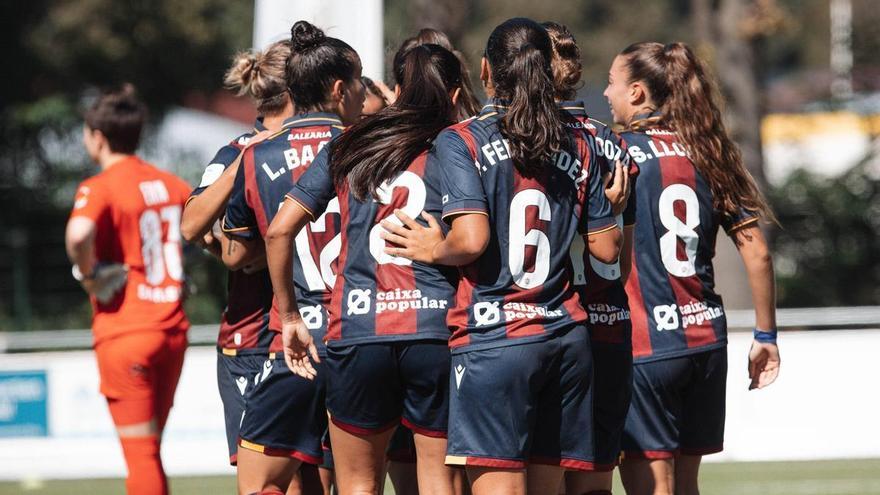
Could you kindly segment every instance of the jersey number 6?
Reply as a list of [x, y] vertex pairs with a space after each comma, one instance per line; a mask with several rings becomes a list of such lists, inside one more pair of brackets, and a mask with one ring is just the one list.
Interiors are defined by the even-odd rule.
[[[549, 274], [550, 264], [550, 241], [546, 234], [540, 230], [526, 225], [526, 208], [536, 206], [539, 220], [547, 222], [551, 222], [551, 209], [548, 199], [544, 193], [535, 189], [528, 189], [519, 192], [513, 197], [510, 207], [509, 230], [509, 248], [508, 259], [510, 271], [517, 286], [526, 289], [530, 289], [542, 285], [546, 280]], [[534, 268], [531, 272], [525, 272], [525, 251], [527, 246], [533, 246], [536, 250]]]

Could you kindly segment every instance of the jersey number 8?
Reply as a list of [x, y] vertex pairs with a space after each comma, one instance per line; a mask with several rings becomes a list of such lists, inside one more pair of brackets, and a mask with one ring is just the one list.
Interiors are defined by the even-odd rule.
[[[180, 241], [180, 226], [181, 208], [178, 204], [162, 207], [158, 212], [153, 209], [146, 209], [140, 216], [139, 225], [142, 247], [142, 256], [145, 268], [145, 274], [147, 283], [153, 286], [159, 286], [165, 279], [166, 273], [172, 280], [181, 281], [183, 276]], [[162, 225], [163, 221], [168, 224], [167, 235], [163, 241]]]
[[[659, 197], [659, 217], [663, 227], [668, 231], [659, 238], [661, 259], [667, 271], [672, 275], [678, 277], [690, 277], [696, 274], [695, 264], [696, 254], [699, 241], [699, 236], [695, 229], [700, 225], [699, 202], [695, 191], [687, 185], [681, 184], [672, 184], [665, 188]], [[685, 207], [683, 220], [676, 216], [674, 209], [676, 202], [682, 202]], [[685, 261], [678, 258], [678, 243], [680, 239], [684, 245]]]

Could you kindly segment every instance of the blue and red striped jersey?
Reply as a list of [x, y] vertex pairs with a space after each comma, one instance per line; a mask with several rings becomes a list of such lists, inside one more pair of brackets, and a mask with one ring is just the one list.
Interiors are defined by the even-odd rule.
[[[337, 115], [326, 113], [305, 113], [286, 120], [281, 131], [268, 139], [246, 150], [233, 187], [222, 228], [227, 234], [247, 239], [262, 238], [291, 187], [300, 179], [324, 147], [344, 129]], [[340, 221], [338, 203], [334, 201], [318, 219], [305, 227], [295, 239], [294, 252], [294, 283], [300, 311], [304, 322], [311, 332], [320, 352], [325, 352], [323, 343], [327, 326], [326, 308], [335, 279], [335, 266], [340, 247]], [[274, 301], [269, 323], [270, 330], [279, 331], [281, 327]], [[280, 335], [276, 335], [269, 350], [276, 351], [281, 350]]]
[[[671, 130], [658, 125], [649, 129], [623, 132], [631, 157], [640, 166], [640, 175], [636, 185], [637, 208], [632, 267], [626, 286], [632, 314], [633, 359], [642, 362], [691, 354], [725, 346], [727, 341], [727, 324], [721, 297], [714, 290], [714, 271], [712, 262], [715, 252], [715, 242], [719, 226], [730, 232], [758, 221], [757, 216], [744, 211], [734, 218], [714, 210], [711, 189], [688, 157], [688, 151]], [[637, 116], [645, 122], [657, 121], [658, 114]]]
[[[601, 262], [590, 255], [583, 238], [578, 236], [573, 240], [571, 253], [574, 270], [574, 282], [588, 315], [591, 341], [612, 344], [630, 345], [631, 340], [629, 304], [621, 278], [620, 262], [609, 264]], [[614, 131], [604, 124], [588, 116], [583, 101], [564, 101], [559, 104], [561, 108], [571, 115], [586, 132], [593, 136], [595, 145], [594, 152], [599, 158], [599, 170], [602, 175], [614, 173], [616, 161], [620, 160], [634, 181], [638, 173], [638, 167], [628, 156], [626, 143]], [[615, 218], [620, 228], [634, 224], [636, 209], [635, 193], [631, 191], [626, 210]]]
[[[228, 271], [227, 282], [227, 304], [222, 314], [217, 343], [218, 349], [228, 352], [233, 351], [237, 353], [263, 353], [267, 351], [274, 335], [268, 331], [269, 312], [271, 307], [272, 293], [271, 281], [266, 269], [251, 273], [246, 273], [242, 270]], [[216, 181], [220, 176], [235, 160], [254, 134], [266, 129], [259, 118], [255, 123], [252, 131], [237, 137], [219, 150], [204, 171], [200, 184], [192, 192], [188, 201], [202, 193], [205, 189]]]
[[485, 252], [472, 264], [462, 267], [455, 305], [449, 312], [447, 323], [453, 332], [450, 344], [454, 352], [512, 345], [551, 338], [556, 333], [586, 321], [587, 316], [572, 285], [572, 268], [569, 252], [573, 237], [616, 228], [610, 205], [605, 196], [592, 136], [577, 129], [570, 129], [572, 138], [569, 144], [555, 156], [551, 167], [533, 177], [524, 176], [514, 167], [506, 140], [499, 130], [499, 120], [507, 108], [499, 104], [491, 104], [484, 107], [478, 116], [448, 128], [438, 136], [432, 153], [441, 164], [442, 213], [445, 220], [462, 213], [484, 213], [490, 217], [491, 239]]
[[289, 193], [289, 197], [309, 212], [314, 218], [326, 210], [329, 202], [338, 197], [342, 226], [338, 284], [333, 292], [330, 307], [330, 320], [327, 338], [328, 343], [353, 344], [421, 339], [448, 340], [450, 333], [446, 323], [446, 315], [454, 296], [457, 273], [453, 268], [429, 265], [385, 254], [386, 242], [379, 236], [384, 230], [379, 222], [386, 220], [400, 224], [393, 210], [400, 209], [426, 226], [420, 215], [423, 210], [440, 219], [440, 169], [442, 164], [428, 158], [428, 153], [423, 153], [393, 179], [385, 181], [373, 197], [360, 202], [351, 192], [347, 183], [339, 188], [335, 188], [330, 169], [331, 154], [326, 151], [320, 154], [316, 161]]

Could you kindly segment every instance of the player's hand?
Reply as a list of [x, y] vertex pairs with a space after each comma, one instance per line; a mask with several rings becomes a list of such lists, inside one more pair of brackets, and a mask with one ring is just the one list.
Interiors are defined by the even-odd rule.
[[631, 192], [630, 187], [629, 174], [627, 168], [618, 160], [615, 165], [615, 169], [613, 173], [604, 175], [605, 191], [606, 197], [611, 204], [613, 213], [615, 215], [621, 214], [626, 208], [629, 197]]
[[105, 304], [109, 303], [125, 285], [127, 280], [128, 266], [117, 263], [97, 263], [93, 269], [93, 277], [82, 280], [81, 283], [86, 292], [94, 296], [100, 303]]
[[401, 210], [396, 208], [395, 214], [404, 226], [385, 220], [381, 224], [386, 231], [380, 234], [381, 238], [400, 247], [386, 246], [385, 251], [389, 255], [402, 257], [412, 260], [431, 264], [435, 263], [434, 248], [445, 239], [441, 227], [433, 216], [423, 211], [421, 215], [429, 225], [424, 227]]
[[750, 381], [749, 390], [760, 389], [770, 385], [775, 381], [778, 375], [780, 366], [780, 358], [777, 344], [761, 343], [753, 340], [749, 355], [749, 359], [748, 368]]
[[196, 242], [196, 244], [208, 253], [218, 258], [221, 258], [221, 247], [218, 239], [213, 231], [208, 231], [203, 237]]
[[282, 342], [285, 361], [290, 370], [295, 374], [310, 380], [314, 379], [317, 373], [311, 361], [320, 362], [312, 336], [298, 314], [282, 322]]

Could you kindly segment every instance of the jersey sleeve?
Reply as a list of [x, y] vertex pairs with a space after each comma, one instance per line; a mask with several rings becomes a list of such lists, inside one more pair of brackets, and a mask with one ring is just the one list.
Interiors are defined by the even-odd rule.
[[236, 141], [221, 148], [206, 167], [203, 173], [199, 184], [190, 194], [191, 198], [199, 195], [219, 178], [225, 169], [229, 167], [235, 160], [238, 156], [241, 148], [235, 145]]
[[720, 223], [722, 227], [728, 235], [734, 234], [737, 230], [758, 222], [760, 218], [759, 213], [740, 207], [735, 215], [726, 214], [722, 214]]
[[585, 200], [586, 204], [581, 214], [579, 230], [582, 235], [588, 235], [602, 232], [618, 225], [613, 214], [612, 207], [605, 194], [605, 188], [603, 179], [601, 175], [600, 168], [596, 160], [590, 160], [588, 175], [587, 192]]
[[85, 217], [97, 223], [111, 213], [111, 204], [105, 190], [97, 181], [90, 180], [82, 183], [76, 191], [74, 203], [70, 217]]
[[446, 220], [453, 216], [466, 213], [475, 213], [488, 214], [488, 202], [479, 172], [473, 155], [461, 136], [452, 130], [446, 130], [439, 135], [431, 152], [433, 156], [428, 159], [437, 159], [441, 173], [440, 182], [440, 188], [442, 207], [442, 218]]
[[285, 197], [297, 203], [309, 214], [313, 221], [323, 214], [328, 204], [336, 195], [335, 187], [329, 166], [330, 158], [330, 146], [324, 146], [309, 167]]
[[[244, 162], [239, 168], [236, 174], [224, 218], [222, 224], [222, 229], [227, 235], [244, 239], [252, 239], [259, 236], [256, 217], [254, 212], [247, 200], [246, 194], [245, 173], [245, 166]], [[252, 155], [252, 148], [249, 153]]]

